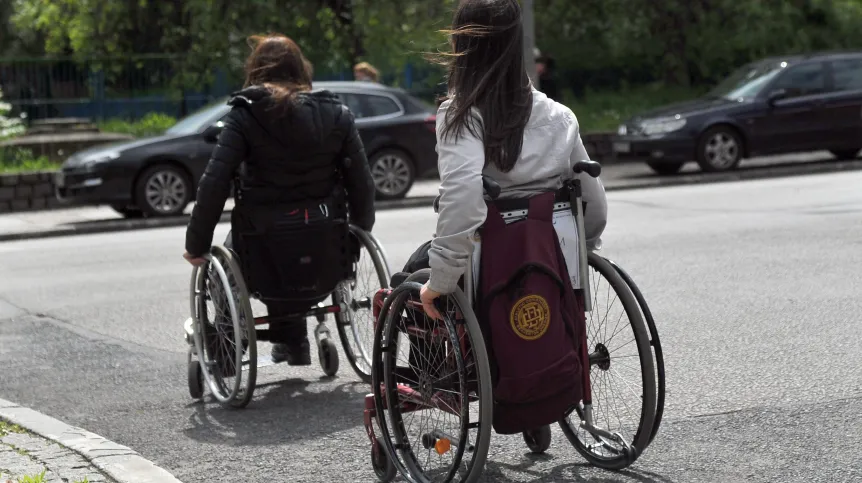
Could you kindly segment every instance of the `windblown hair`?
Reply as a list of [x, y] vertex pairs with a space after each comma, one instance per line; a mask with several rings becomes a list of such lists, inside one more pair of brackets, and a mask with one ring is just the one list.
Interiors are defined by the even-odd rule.
[[[455, 13], [451, 30], [443, 31], [450, 36], [452, 51], [444, 56], [447, 67], [448, 94], [445, 98], [450, 101], [445, 120], [442, 135], [446, 137], [463, 135], [465, 129], [471, 134], [483, 140], [486, 166], [492, 162], [500, 171], [507, 172], [513, 168], [521, 153], [524, 131], [531, 114], [532, 104], [532, 85], [526, 71], [523, 48], [523, 30], [521, 8], [517, 0], [463, 0]], [[475, 108], [481, 116], [481, 123], [477, 123], [471, 111]]]
[[312, 82], [312, 67], [310, 63], [304, 56], [299, 46], [292, 40], [284, 35], [274, 34], [263, 36], [253, 36], [248, 39], [250, 45], [253, 49], [245, 64], [245, 87], [254, 86], [262, 86], [267, 88], [276, 104], [289, 108], [298, 93], [311, 90]]

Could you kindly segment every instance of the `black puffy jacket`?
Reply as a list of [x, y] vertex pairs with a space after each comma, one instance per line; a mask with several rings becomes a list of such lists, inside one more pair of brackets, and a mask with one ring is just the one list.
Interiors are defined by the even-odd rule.
[[375, 191], [366, 155], [351, 112], [330, 92], [300, 93], [295, 104], [285, 115], [264, 87], [251, 87], [234, 94], [228, 102], [233, 108], [223, 120], [224, 126], [198, 187], [195, 206], [187, 229], [186, 249], [191, 255], [199, 256], [209, 251], [215, 227], [219, 220], [232, 187], [234, 178], [239, 175], [243, 188], [243, 203], [269, 205], [327, 198], [336, 190], [340, 172], [346, 192], [351, 223], [367, 231], [372, 229], [375, 219], [374, 201]]

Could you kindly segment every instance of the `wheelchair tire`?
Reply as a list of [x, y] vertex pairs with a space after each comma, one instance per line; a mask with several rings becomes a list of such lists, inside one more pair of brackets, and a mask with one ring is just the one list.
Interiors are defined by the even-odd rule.
[[383, 443], [377, 438], [376, 446], [372, 448], [371, 458], [372, 466], [378, 479], [382, 483], [388, 483], [394, 480], [397, 475], [396, 467], [388, 456]]
[[[605, 280], [621, 303], [630, 324], [637, 354], [628, 357], [638, 357], [641, 383], [640, 414], [633, 413], [630, 404], [625, 407], [636, 420], [627, 421], [637, 428], [630, 440], [620, 444], [602, 436], [597, 436], [580, 427], [580, 421], [584, 419], [584, 411], [580, 404], [574, 409], [578, 419], [567, 417], [559, 422], [562, 431], [580, 454], [592, 465], [609, 470], [619, 470], [631, 465], [649, 444], [656, 412], [657, 389], [653, 357], [648, 330], [644, 322], [639, 305], [628, 285], [611, 263], [596, 253], [590, 251], [588, 258], [591, 276], [589, 281], [593, 300], [593, 307], [587, 322], [587, 341], [591, 356], [591, 386], [594, 391], [599, 387], [606, 388], [614, 381], [608, 382], [605, 376], [620, 377], [616, 371], [609, 372], [616, 359], [610, 356], [616, 351], [608, 348], [612, 339], [622, 332], [626, 331], [624, 327], [618, 331], [619, 320], [612, 330], [600, 330], [601, 326], [593, 328], [592, 314], [606, 314], [611, 310], [602, 310], [597, 307], [596, 298], [601, 291], [596, 288], [601, 279]], [[622, 420], [618, 414], [615, 419], [606, 416], [611, 410], [604, 407], [609, 400], [614, 407], [618, 398], [614, 395], [604, 400], [599, 395], [598, 402], [594, 392], [592, 401], [595, 426], [614, 433], [611, 428], [603, 427], [603, 423], [620, 422], [620, 433], [624, 430]], [[609, 454], [599, 454], [596, 449], [607, 450]], [[610, 339], [603, 338], [610, 332]], [[600, 378], [602, 385], [595, 383]], [[601, 419], [600, 414], [606, 415]]]
[[327, 377], [333, 377], [337, 374], [339, 367], [339, 358], [337, 348], [334, 342], [329, 339], [324, 339], [319, 343], [318, 352], [320, 365]]
[[611, 260], [607, 260], [617, 271], [632, 291], [639, 305], [650, 334], [650, 344], [653, 350], [654, 362], [656, 372], [657, 392], [657, 397], [655, 417], [650, 437], [650, 443], [653, 441], [659, 429], [663, 415], [666, 388], [665, 381], [665, 369], [663, 359], [663, 353], [658, 331], [653, 316], [644, 296], [639, 288], [628, 273]]
[[[387, 259], [380, 243], [370, 234], [357, 227], [351, 225], [350, 229], [352, 234], [357, 237], [361, 245], [360, 259], [357, 263], [356, 272], [356, 280], [351, 286], [349, 281], [342, 282], [333, 294], [334, 304], [345, 303], [348, 307], [348, 313], [336, 313], [336, 323], [339, 336], [347, 361], [360, 379], [366, 383], [371, 383], [371, 358], [374, 340], [374, 321], [371, 301], [375, 293], [382, 288], [388, 288], [390, 275]], [[375, 272], [364, 277], [360, 273], [363, 269], [363, 262], [370, 262], [371, 266], [366, 268]], [[369, 286], [363, 288], [359, 287], [360, 280], [370, 282]]]
[[550, 426], [546, 425], [536, 429], [524, 432], [523, 437], [526, 444], [532, 453], [537, 454], [543, 454], [548, 450], [551, 444], [552, 435]]
[[191, 398], [197, 400], [202, 398], [204, 393], [204, 376], [199, 361], [191, 359], [191, 353], [189, 359], [187, 366], [188, 387]]
[[[235, 408], [244, 408], [251, 401], [255, 387], [257, 367], [256, 333], [249, 296], [238, 262], [230, 250], [220, 246], [213, 246], [207, 262], [194, 271], [192, 306], [195, 348], [205, 381], [211, 393], [223, 405]], [[210, 320], [207, 302], [212, 302], [215, 320]], [[234, 353], [229, 352], [231, 346], [236, 348]], [[230, 319], [230, 323], [223, 319], [220, 323], [219, 318]]]
[[[442, 344], [448, 349], [442, 359], [417, 357], [416, 361], [440, 360], [449, 364], [446, 368], [446, 384], [453, 384], [452, 378], [461, 382], [446, 391], [435, 385], [422, 387], [409, 381], [411, 373], [424, 380], [419, 368], [398, 366], [395, 359], [400, 353], [399, 339], [407, 337], [397, 324], [403, 325], [405, 314], [415, 313], [421, 287], [428, 278], [431, 270], [422, 270], [413, 274], [387, 297], [378, 320], [373, 355], [372, 388], [381, 440], [389, 458], [408, 481], [430, 481], [429, 472], [434, 474], [433, 481], [451, 482], [457, 476], [459, 482], [474, 483], [480, 478], [486, 462], [490, 445], [493, 411], [492, 386], [489, 360], [479, 324], [462, 291], [442, 297], [444, 320], [437, 322], [437, 330], [432, 333], [426, 331], [424, 336], [411, 332], [413, 336], [423, 338], [426, 344]], [[448, 431], [427, 428], [422, 424], [418, 424], [421, 434], [411, 435], [406, 434], [415, 424], [405, 425], [401, 413], [409, 409], [401, 404], [401, 394], [435, 390], [431, 398], [451, 398], [455, 399], [423, 408], [417, 415], [426, 410], [441, 411], [441, 406], [445, 408], [446, 417], [460, 420], [459, 427]], [[436, 469], [426, 468], [424, 452], [436, 452], [432, 460], [439, 462], [449, 455], [452, 461], [446, 466]], [[454, 346], [467, 350], [450, 350]], [[475, 409], [469, 406], [478, 403]]]

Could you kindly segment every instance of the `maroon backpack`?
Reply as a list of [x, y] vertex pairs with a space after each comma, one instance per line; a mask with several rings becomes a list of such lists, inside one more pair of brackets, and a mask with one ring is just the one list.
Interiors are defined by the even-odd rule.
[[492, 363], [494, 406], [493, 427], [498, 434], [512, 434], [533, 429], [559, 421], [583, 396], [581, 349], [586, 337], [583, 307], [570, 284], [565, 261], [552, 221], [555, 193], [546, 193], [529, 198], [528, 217], [507, 225], [493, 202], [488, 202], [488, 215], [482, 229], [481, 263], [478, 298], [479, 316]]

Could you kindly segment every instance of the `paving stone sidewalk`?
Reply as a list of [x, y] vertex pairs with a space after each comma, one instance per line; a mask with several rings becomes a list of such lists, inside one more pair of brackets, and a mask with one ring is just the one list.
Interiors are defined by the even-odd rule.
[[113, 479], [107, 477], [81, 455], [59, 444], [29, 432], [0, 418], [0, 483], [116, 483]]

